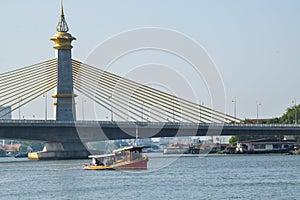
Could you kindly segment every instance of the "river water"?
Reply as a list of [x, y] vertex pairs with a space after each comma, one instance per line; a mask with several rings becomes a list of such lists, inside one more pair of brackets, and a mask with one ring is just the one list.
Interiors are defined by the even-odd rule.
[[90, 161], [88, 160], [46, 161], [29, 161], [26, 159], [4, 158], [0, 158], [0, 199], [123, 199], [141, 199], [145, 200], [162, 199], [300, 199], [300, 156], [274, 155], [211, 155], [202, 158], [198, 157], [182, 157], [178, 159], [170, 157], [162, 157], [155, 155], [150, 155], [149, 164], [149, 170], [136, 172], [110, 171], [88, 171], [82, 170], [82, 163]]

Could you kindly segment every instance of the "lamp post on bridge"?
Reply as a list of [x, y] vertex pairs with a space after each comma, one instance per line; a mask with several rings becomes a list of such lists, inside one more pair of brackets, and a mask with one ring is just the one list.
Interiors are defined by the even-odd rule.
[[295, 110], [294, 113], [295, 111], [294, 118], [294, 124], [297, 125], [297, 104], [296, 99], [295, 97], [292, 101], [292, 102], [294, 105]]
[[261, 106], [261, 103], [257, 101], [256, 104], [257, 118], [257, 123], [258, 125], [259, 117], [259, 106]]
[[234, 124], [236, 124], [236, 112], [237, 100], [236, 95], [232, 100], [232, 101], [234, 104], [234, 116], [235, 120], [234, 118]]
[[47, 103], [47, 93], [46, 93], [42, 96], [45, 97], [45, 121], [47, 121], [47, 114], [48, 116], [47, 111], [47, 106], [48, 108]]
[[173, 123], [175, 123], [175, 110], [174, 106], [175, 108], [174, 103], [174, 97], [172, 102], [173, 104], [171, 105], [173, 105], [172, 109], [173, 119]]
[[110, 101], [110, 107], [111, 117], [111, 121], [113, 121], [113, 111], [112, 98], [112, 93], [108, 98]]
[[143, 122], [144, 114], [144, 101], [142, 101], [142, 109], [141, 118], [141, 122]]
[[199, 123], [201, 123], [201, 107], [205, 104], [203, 102], [199, 101]]
[[22, 97], [20, 97], [19, 102], [19, 110], [18, 108], [19, 114], [18, 112], [19, 116], [19, 120], [21, 120], [21, 105]]
[[86, 103], [86, 101], [83, 97], [82, 102], [82, 117], [84, 121], [84, 103]]

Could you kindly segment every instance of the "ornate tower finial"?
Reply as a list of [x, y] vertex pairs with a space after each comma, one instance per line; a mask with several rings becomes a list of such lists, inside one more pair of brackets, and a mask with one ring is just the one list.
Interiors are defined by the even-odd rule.
[[72, 47], [71, 43], [74, 39], [75, 40], [77, 39], [74, 37], [69, 33], [67, 33], [69, 29], [66, 22], [64, 15], [63, 7], [63, 3], [62, 0], [61, 1], [61, 7], [60, 16], [60, 20], [57, 26], [57, 30], [58, 32], [53, 36], [50, 39], [55, 42], [54, 48], [57, 49], [71, 49]]
[[60, 14], [60, 18], [59, 22], [57, 26], [57, 31], [60, 32], [68, 32], [69, 29], [66, 21], [64, 16], [63, 5], [63, 0], [61, 0], [61, 7]]

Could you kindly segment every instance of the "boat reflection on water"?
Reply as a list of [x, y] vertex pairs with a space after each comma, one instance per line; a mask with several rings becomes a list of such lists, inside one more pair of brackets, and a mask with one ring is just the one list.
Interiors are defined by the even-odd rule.
[[88, 170], [131, 170], [129, 169], [138, 170], [143, 170], [147, 169], [148, 158], [147, 156], [143, 156], [142, 151], [143, 148], [149, 148], [142, 146], [138, 147], [130, 146], [132, 147], [128, 147], [120, 149], [114, 150], [112, 154], [95, 155], [91, 155], [88, 157], [92, 159], [92, 164], [84, 164], [84, 165], [83, 169]]

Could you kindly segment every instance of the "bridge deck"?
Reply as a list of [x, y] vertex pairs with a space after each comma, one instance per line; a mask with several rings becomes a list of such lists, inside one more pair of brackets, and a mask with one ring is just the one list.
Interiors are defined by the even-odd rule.
[[227, 135], [300, 135], [300, 125], [284, 124], [212, 124], [202, 123], [198, 124], [194, 123], [147, 122], [122, 122], [100, 121], [80, 121], [72, 122], [68, 121], [36, 120], [0, 120], [0, 138], [4, 139], [45, 141], [52, 142], [71, 142], [80, 140], [83, 141], [95, 141], [136, 138], [136, 131], [137, 129], [139, 138], [162, 137], [198, 136]]

